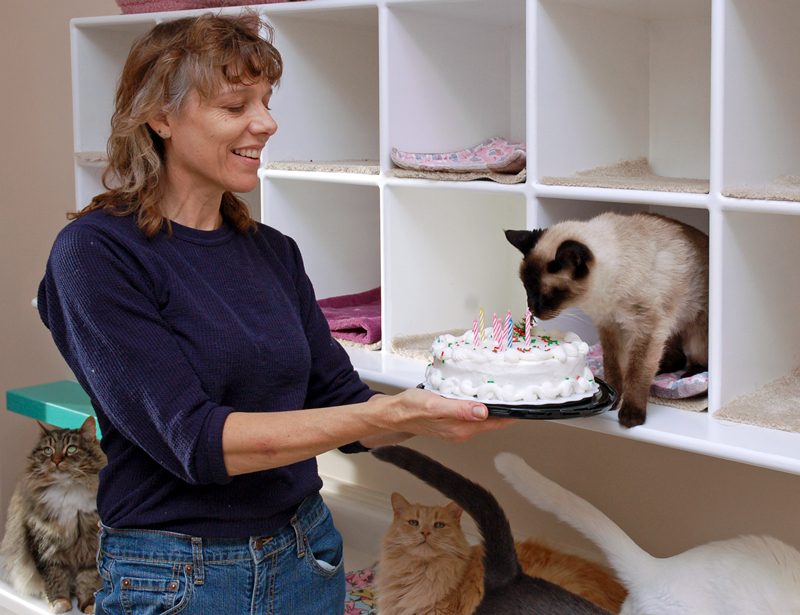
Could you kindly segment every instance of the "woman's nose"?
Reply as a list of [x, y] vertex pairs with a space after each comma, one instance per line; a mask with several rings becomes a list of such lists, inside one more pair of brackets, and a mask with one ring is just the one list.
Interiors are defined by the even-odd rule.
[[255, 134], [266, 134], [269, 136], [273, 135], [277, 130], [277, 124], [268, 109], [263, 108], [257, 112], [251, 123], [250, 129]]

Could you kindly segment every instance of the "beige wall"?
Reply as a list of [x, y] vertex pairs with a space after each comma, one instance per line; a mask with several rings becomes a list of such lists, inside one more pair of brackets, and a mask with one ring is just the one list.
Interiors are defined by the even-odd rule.
[[4, 527], [7, 504], [26, 457], [35, 440], [38, 429], [32, 420], [5, 411], [5, 390], [72, 377], [32, 305], [53, 238], [66, 222], [65, 213], [74, 207], [74, 186], [69, 21], [73, 17], [121, 13], [113, 0], [28, 0], [3, 3], [3, 17], [0, 21], [0, 139], [0, 207], [3, 222], [0, 228], [0, 390], [3, 399], [0, 420], [0, 518]]
[[[564, 424], [526, 421], [459, 446], [417, 439], [413, 445], [491, 488], [508, 511], [518, 532], [526, 534], [543, 533], [581, 548], [591, 548], [571, 531], [528, 506], [499, 481], [491, 462], [496, 451], [515, 450], [541, 471], [594, 502], [654, 555], [668, 555], [708, 540], [726, 538], [742, 533], [770, 533], [800, 548], [800, 477], [577, 429]], [[0, 241], [0, 394], [8, 389], [72, 377], [31, 305], [53, 238], [66, 222], [64, 214], [74, 207], [69, 32], [69, 18], [120, 13], [112, 0], [30, 0], [6, 4], [0, 28], [0, 53], [3, 75], [0, 101], [3, 144], [0, 163], [0, 199], [3, 216]], [[411, 498], [431, 501], [436, 495], [413, 478], [366, 455], [348, 457], [331, 452], [320, 459], [323, 472], [386, 494], [398, 489]], [[0, 416], [0, 522], [4, 524], [6, 507], [25, 458], [37, 435], [34, 421], [5, 411]]]

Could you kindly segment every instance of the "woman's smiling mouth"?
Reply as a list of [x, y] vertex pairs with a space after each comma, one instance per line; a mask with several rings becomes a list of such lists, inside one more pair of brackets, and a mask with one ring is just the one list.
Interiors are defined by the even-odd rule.
[[260, 150], [256, 149], [233, 149], [233, 153], [239, 156], [254, 159], [260, 159]]

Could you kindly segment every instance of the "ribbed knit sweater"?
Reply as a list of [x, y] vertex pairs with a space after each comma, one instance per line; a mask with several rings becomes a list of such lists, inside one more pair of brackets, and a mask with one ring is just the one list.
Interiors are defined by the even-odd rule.
[[[262, 224], [256, 232], [238, 233], [227, 224], [214, 231], [202, 231], [172, 223], [172, 237], [163, 231], [148, 240], [131, 217], [116, 217], [97, 210], [68, 224], [56, 238], [38, 294], [38, 309], [59, 350], [90, 397], [98, 419], [108, 466], [101, 472], [97, 506], [102, 520], [108, 527], [158, 529], [206, 537], [240, 537], [271, 533], [287, 523], [303, 499], [321, 488], [315, 458], [276, 469], [230, 477], [224, 466], [221, 433], [230, 412], [271, 412], [335, 406], [364, 401], [374, 394], [359, 378], [342, 347], [332, 339], [295, 241]], [[341, 448], [345, 453], [365, 450], [356, 443]]]

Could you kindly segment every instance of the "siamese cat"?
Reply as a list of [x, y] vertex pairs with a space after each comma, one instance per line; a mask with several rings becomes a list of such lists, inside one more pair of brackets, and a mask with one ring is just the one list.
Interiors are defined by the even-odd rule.
[[[423, 454], [402, 446], [394, 445], [374, 448], [370, 451], [376, 458], [404, 469], [438, 490], [457, 504], [475, 520], [483, 540], [483, 595], [472, 615], [612, 615], [609, 611], [581, 596], [543, 578], [530, 576], [522, 572], [509, 522], [498, 502], [487, 490]], [[400, 613], [446, 613], [444, 609], [423, 610], [411, 608]], [[381, 583], [379, 570], [379, 606], [382, 591], [393, 591]], [[427, 580], [429, 585], [442, 582], [434, 578]]]
[[511, 453], [501, 453], [494, 458], [497, 469], [520, 494], [536, 506], [553, 514], [579, 531], [602, 549], [628, 592], [619, 615], [795, 615], [800, 613], [800, 551], [770, 536], [742, 536], [701, 545], [668, 558], [656, 558], [645, 552], [612, 521], [588, 502], [546, 478], [531, 468], [519, 457]]
[[628, 428], [645, 423], [647, 399], [651, 382], [658, 373], [685, 370], [685, 377], [707, 370], [708, 340], [708, 236], [695, 228], [664, 216], [647, 213], [624, 215], [608, 212], [586, 221], [564, 221], [544, 230], [505, 230], [507, 240], [523, 254], [520, 277], [526, 290], [528, 306], [535, 317], [544, 320], [553, 318], [566, 308], [579, 307], [590, 317], [598, 330], [603, 351], [605, 380], [618, 391], [619, 423]]

